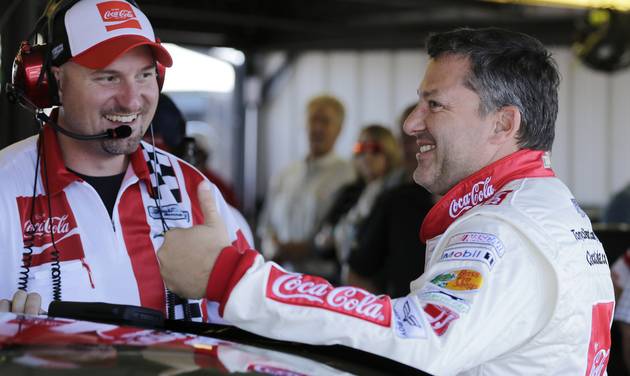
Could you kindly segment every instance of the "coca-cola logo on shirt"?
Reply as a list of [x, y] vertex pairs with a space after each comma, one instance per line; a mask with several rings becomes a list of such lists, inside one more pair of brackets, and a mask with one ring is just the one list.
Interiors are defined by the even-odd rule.
[[391, 318], [391, 302], [388, 296], [376, 296], [362, 289], [350, 286], [333, 287], [330, 283], [322, 278], [303, 274], [287, 273], [277, 268], [272, 266], [267, 285], [266, 296], [271, 299], [288, 304], [317, 307], [351, 316], [383, 326], [389, 326]]
[[66, 214], [60, 216], [47, 217], [42, 215], [37, 215], [32, 222], [30, 218], [24, 222], [23, 233], [26, 234], [30, 234], [37, 236], [49, 235], [53, 232], [61, 235], [68, 233], [70, 224], [68, 220], [68, 215]]
[[[64, 261], [78, 259], [82, 259], [84, 255], [82, 243], [79, 235], [77, 222], [64, 192], [49, 197], [42, 195], [31, 197], [16, 197], [20, 218], [24, 247], [31, 249], [33, 253], [30, 262], [31, 267], [51, 262], [51, 252], [55, 249], [59, 251], [59, 260]], [[53, 236], [55, 241], [55, 247], [52, 246]]]
[[130, 28], [143, 29], [137, 19], [132, 7], [129, 3], [121, 1], [108, 1], [96, 4], [107, 31], [111, 31], [126, 28]]
[[486, 179], [479, 181], [472, 185], [471, 190], [460, 197], [452, 200], [449, 207], [449, 214], [451, 218], [456, 218], [464, 212], [481, 203], [491, 197], [495, 192], [494, 186], [491, 183], [491, 177], [487, 177]]

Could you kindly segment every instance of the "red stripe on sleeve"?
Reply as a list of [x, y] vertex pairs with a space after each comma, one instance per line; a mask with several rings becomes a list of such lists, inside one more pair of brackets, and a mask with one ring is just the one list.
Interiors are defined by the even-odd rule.
[[150, 236], [151, 232], [145, 216], [140, 214], [145, 212], [140, 190], [139, 184], [134, 184], [125, 191], [118, 206], [121, 225], [126, 248], [130, 258], [133, 270], [138, 286], [141, 305], [150, 308], [165, 312], [165, 288], [162, 280], [156, 255]]
[[206, 293], [206, 298], [211, 301], [215, 301], [219, 302], [219, 314], [223, 317], [225, 305], [233, 289], [253, 263], [258, 254], [255, 250], [250, 249], [244, 250], [238, 250], [234, 245], [226, 247], [222, 250], [217, 259], [210, 274], [208, 281]]

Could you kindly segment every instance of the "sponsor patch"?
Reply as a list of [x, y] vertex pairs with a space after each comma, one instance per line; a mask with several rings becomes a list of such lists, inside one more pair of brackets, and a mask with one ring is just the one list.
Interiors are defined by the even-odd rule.
[[422, 302], [430, 302], [442, 304], [450, 308], [459, 313], [465, 313], [469, 311], [470, 307], [470, 303], [465, 299], [454, 295], [448, 292], [431, 285], [426, 285], [417, 295], [419, 300]]
[[426, 338], [426, 332], [421, 320], [421, 316], [411, 298], [404, 297], [406, 298], [395, 299], [393, 311], [394, 313], [396, 335], [402, 338]]
[[580, 206], [576, 199], [572, 198], [571, 201], [572, 204], [574, 208], [579, 215], [584, 218], [588, 216], [586, 214]]
[[389, 297], [384, 295], [376, 296], [362, 289], [350, 286], [333, 287], [329, 282], [322, 278], [314, 276], [294, 273], [289, 273], [272, 266], [270, 271], [266, 288], [266, 296], [271, 299], [286, 304], [316, 307], [347, 315], [389, 328], [391, 321], [391, 302]]
[[505, 248], [503, 244], [499, 238], [492, 234], [487, 233], [475, 232], [467, 232], [454, 235], [449, 239], [447, 243], [447, 247], [453, 245], [462, 243], [486, 245], [491, 246], [499, 257], [503, 256], [505, 252]]
[[[185, 220], [186, 222], [190, 222], [190, 213], [181, 209], [178, 204], [161, 205], [162, 215], [165, 220]], [[155, 206], [148, 206], [149, 216], [154, 219], [161, 219], [159, 208]]]
[[439, 259], [440, 262], [451, 261], [474, 261], [481, 262], [488, 266], [491, 271], [496, 261], [493, 252], [488, 248], [476, 247], [478, 248], [469, 248], [453, 247], [445, 249]]
[[459, 315], [448, 308], [444, 306], [429, 303], [429, 304], [424, 305], [423, 309], [427, 315], [427, 318], [431, 327], [437, 336], [441, 336], [446, 332], [448, 328], [451, 323], [459, 318]]
[[610, 354], [611, 338], [610, 327], [612, 319], [614, 302], [607, 302], [605, 303], [597, 303], [592, 308], [592, 322], [591, 335], [588, 349], [587, 368], [587, 375], [598, 376], [603, 375], [606, 369]]
[[439, 274], [431, 279], [431, 281], [436, 286], [450, 290], [461, 291], [475, 291], [481, 288], [483, 281], [483, 277], [481, 273], [477, 271], [468, 269], [461, 269]]

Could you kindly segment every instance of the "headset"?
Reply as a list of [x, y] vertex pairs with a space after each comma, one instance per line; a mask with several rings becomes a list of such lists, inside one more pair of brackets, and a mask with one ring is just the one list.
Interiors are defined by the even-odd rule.
[[[7, 91], [12, 102], [17, 102], [32, 109], [41, 109], [61, 105], [58, 95], [57, 83], [51, 71], [52, 61], [53, 30], [56, 16], [81, 0], [51, 0], [27, 39], [22, 42], [13, 64], [11, 85], [7, 84]], [[167, 68], [155, 59], [158, 85], [160, 92], [163, 86], [166, 69]], [[45, 32], [47, 43], [31, 45], [30, 41], [39, 32], [44, 31], [44, 26], [46, 26]], [[127, 1], [137, 8], [139, 8], [134, 0]]]

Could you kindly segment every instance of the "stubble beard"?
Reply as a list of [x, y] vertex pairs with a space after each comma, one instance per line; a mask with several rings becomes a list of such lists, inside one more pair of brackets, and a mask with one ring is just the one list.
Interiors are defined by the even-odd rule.
[[113, 155], [128, 155], [134, 153], [137, 149], [140, 143], [141, 135], [133, 134], [127, 138], [121, 139], [107, 139], [102, 141], [101, 144], [102, 149], [107, 153]]
[[[452, 168], [449, 168], [450, 162], [444, 160], [440, 161], [434, 160], [431, 167], [422, 166], [419, 162], [414, 173], [414, 181], [418, 184], [426, 189], [433, 194], [442, 195], [448, 192], [458, 181], [453, 182], [453, 177], [449, 176], [449, 172], [453, 172]], [[426, 174], [430, 171], [430, 175]]]

